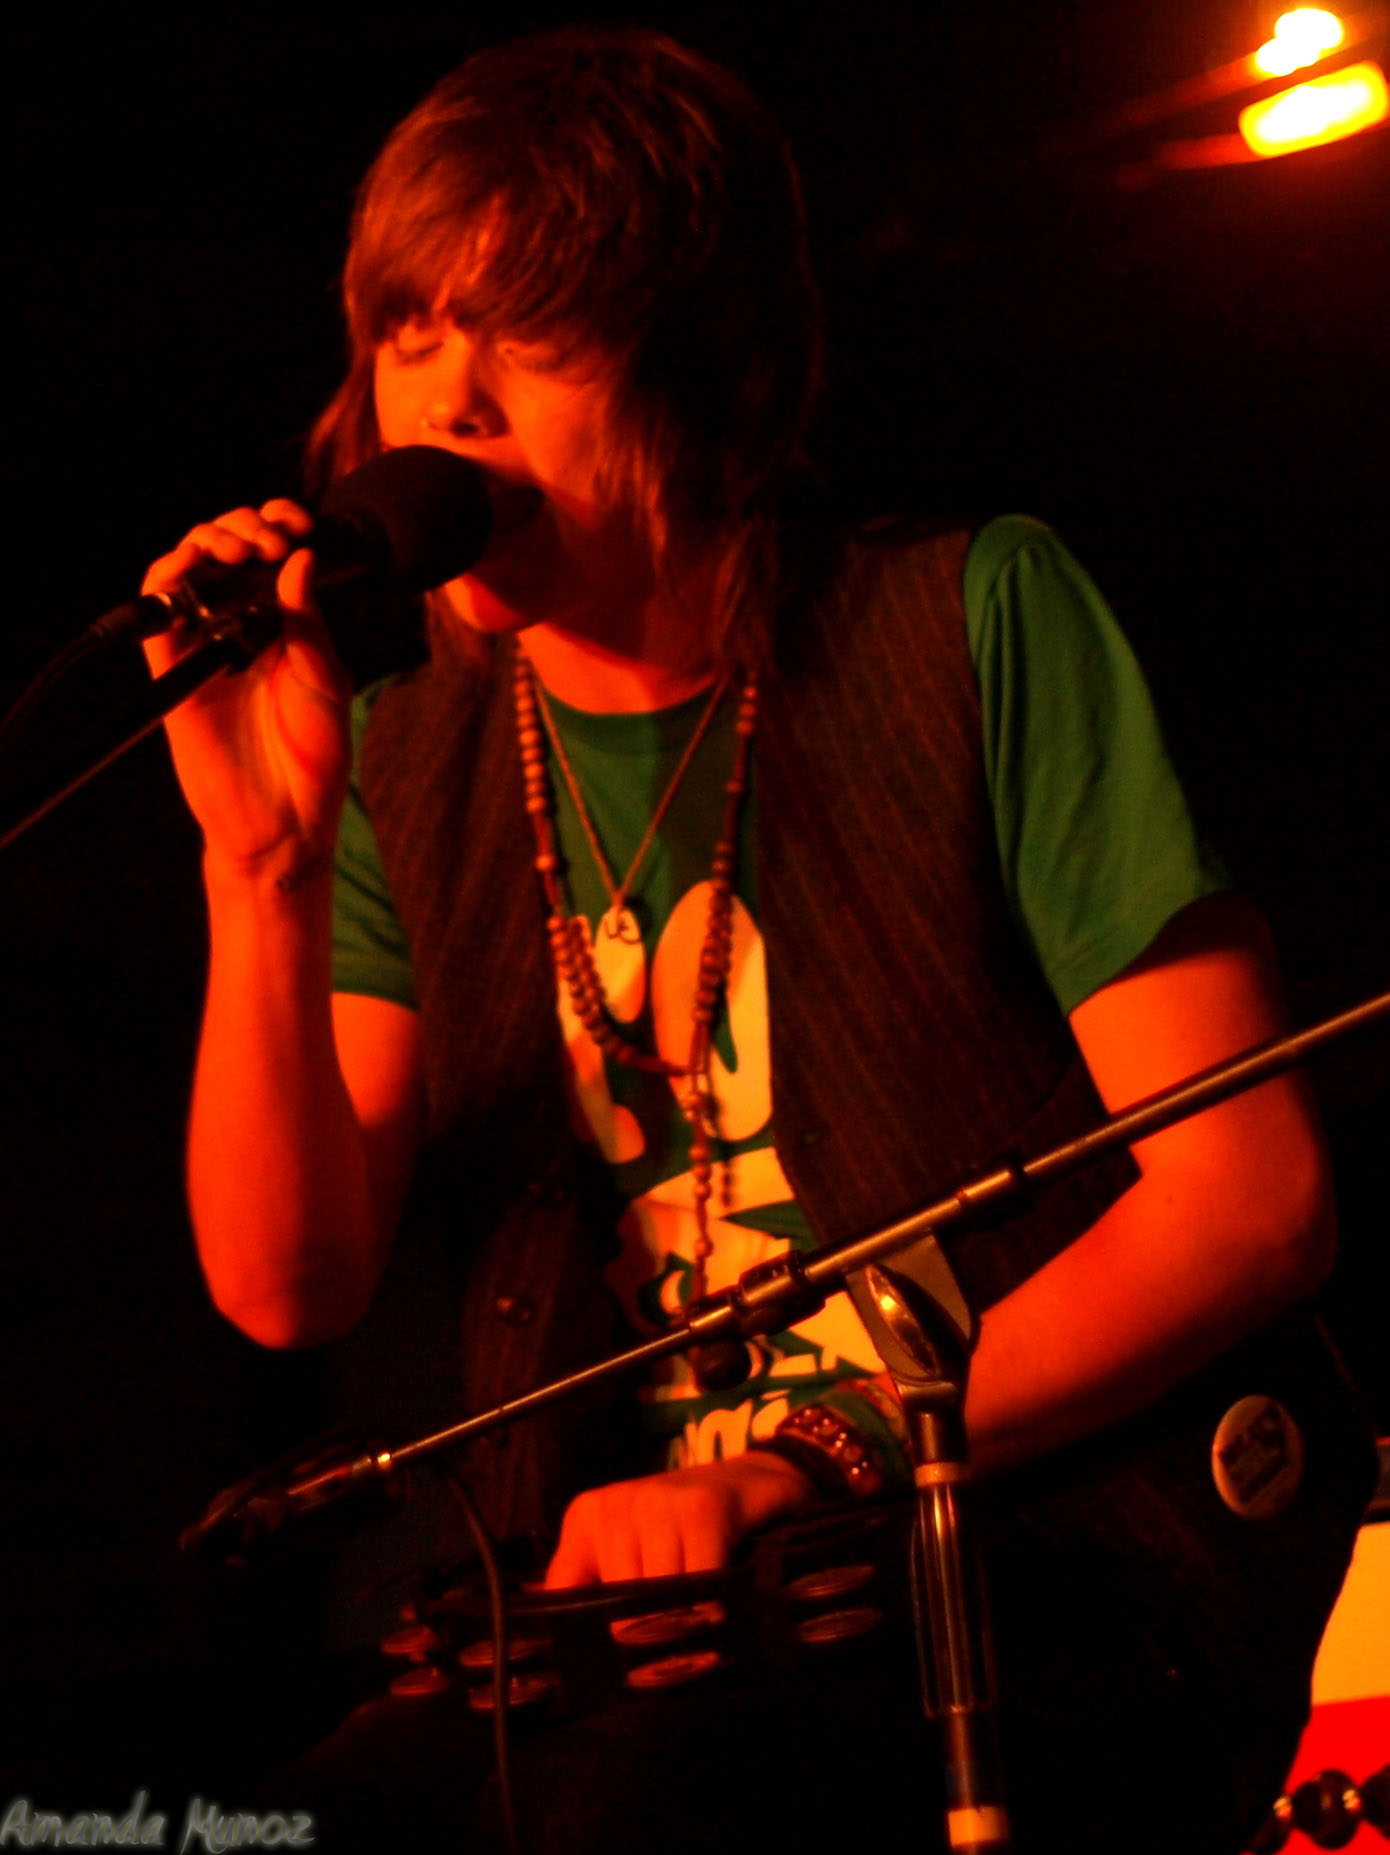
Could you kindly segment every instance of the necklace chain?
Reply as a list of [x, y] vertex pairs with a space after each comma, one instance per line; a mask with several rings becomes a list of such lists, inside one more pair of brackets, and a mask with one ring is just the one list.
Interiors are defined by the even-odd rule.
[[617, 882], [594, 825], [542, 684], [532, 675], [531, 679], [536, 705], [611, 905], [605, 920], [613, 934], [621, 933], [622, 914], [636, 879], [699, 746], [711, 724], [728, 684], [727, 675], [720, 678], [712, 689], [710, 698], [654, 811], [621, 883]]
[[714, 1246], [708, 1230], [718, 1109], [711, 1077], [713, 1027], [731, 970], [733, 895], [739, 813], [746, 788], [757, 710], [757, 679], [750, 671], [741, 690], [735, 724], [735, 759], [725, 786], [721, 829], [711, 865], [709, 910], [699, 960], [688, 1058], [683, 1066], [640, 1050], [621, 1035], [608, 1010], [584, 919], [567, 913], [560, 875], [563, 865], [555, 829], [553, 795], [546, 763], [546, 734], [553, 746], [609, 895], [615, 919], [724, 692], [726, 679], [717, 685], [621, 887], [615, 886], [540, 687], [523, 652], [517, 652], [515, 672], [515, 706], [526, 803], [536, 843], [535, 866], [541, 878], [548, 908], [547, 928], [557, 973], [582, 1024], [604, 1055], [625, 1066], [686, 1081], [678, 1103], [690, 1129], [694, 1205], [697, 1230], [690, 1300], [700, 1300], [707, 1292], [707, 1263]]

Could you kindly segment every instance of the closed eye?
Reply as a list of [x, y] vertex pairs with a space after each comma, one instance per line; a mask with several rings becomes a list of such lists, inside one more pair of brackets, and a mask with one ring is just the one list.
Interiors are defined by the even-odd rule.
[[431, 358], [439, 353], [442, 343], [438, 340], [418, 340], [398, 336], [391, 338], [389, 345], [393, 359], [402, 366], [416, 365]]
[[531, 342], [509, 339], [498, 343], [496, 349], [497, 357], [506, 365], [526, 372], [543, 373], [558, 371], [564, 364], [564, 355], [554, 344], [543, 342]]
[[412, 365], [428, 359], [437, 354], [444, 344], [446, 327], [435, 316], [413, 315], [399, 322], [388, 330], [383, 345], [395, 361], [403, 365]]

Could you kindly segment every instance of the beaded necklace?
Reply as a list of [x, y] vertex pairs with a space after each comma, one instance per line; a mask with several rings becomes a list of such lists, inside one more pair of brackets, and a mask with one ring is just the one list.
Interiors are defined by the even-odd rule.
[[[625, 1066], [687, 1081], [678, 1103], [690, 1129], [696, 1235], [690, 1301], [703, 1299], [708, 1289], [707, 1264], [713, 1250], [707, 1205], [712, 1194], [718, 1107], [711, 1076], [713, 1024], [731, 970], [732, 908], [739, 811], [746, 786], [757, 711], [757, 678], [750, 672], [743, 683], [736, 717], [734, 762], [726, 784], [721, 830], [711, 863], [709, 911], [700, 953], [688, 1058], [683, 1065], [638, 1049], [621, 1034], [609, 1013], [584, 918], [566, 913], [543, 721], [554, 728], [527, 658], [518, 650], [515, 671], [515, 707], [526, 804], [536, 842], [535, 862], [548, 904], [547, 929], [556, 971], [584, 1028], [605, 1056]], [[627, 890], [722, 695], [721, 683], [678, 767], [621, 889], [616, 889], [604, 859], [596, 855], [619, 924]], [[725, 1361], [723, 1348], [701, 1349], [711, 1357], [695, 1359], [696, 1373], [705, 1389], [715, 1389], [725, 1373], [739, 1374], [726, 1382], [741, 1382], [743, 1348]], [[597, 843], [569, 762], [557, 745], [557, 758], [590, 842]]]
[[626, 906], [633, 884], [700, 744], [712, 721], [727, 686], [727, 678], [719, 679], [674, 772], [649, 821], [623, 879], [619, 884], [604, 852], [554, 718], [544, 686], [531, 677], [537, 707], [611, 905], [599, 924], [607, 936], [635, 945], [642, 937], [635, 918]]

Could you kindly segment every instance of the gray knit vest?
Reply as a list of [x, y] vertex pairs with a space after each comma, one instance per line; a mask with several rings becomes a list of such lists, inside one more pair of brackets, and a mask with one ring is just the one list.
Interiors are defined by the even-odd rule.
[[[969, 536], [885, 528], [848, 544], [835, 574], [785, 628], [777, 671], [763, 680], [756, 745], [758, 890], [767, 958], [776, 1150], [820, 1240], [860, 1235], [929, 1201], [1007, 1151], [1038, 1152], [1084, 1129], [1103, 1113], [1064, 1020], [1014, 925], [1002, 884], [982, 758], [979, 696], [965, 631], [961, 577]], [[461, 1343], [469, 1408], [482, 1408], [599, 1356], [622, 1339], [597, 1269], [613, 1239], [602, 1190], [569, 1131], [553, 980], [510, 706], [512, 646], [504, 642], [490, 671], [443, 656], [380, 694], [367, 733], [360, 773], [391, 893], [409, 939], [424, 1033], [429, 1143], [417, 1208], [438, 1225], [463, 1274]], [[516, 1427], [505, 1449], [478, 1448], [491, 1523], [504, 1533], [545, 1531], [576, 1488], [620, 1470], [619, 1429], [608, 1405], [592, 1401]], [[961, 1234], [951, 1250], [967, 1295], [984, 1308], [1085, 1229], [1134, 1175], [1127, 1158], [1073, 1177], [1004, 1229]]]

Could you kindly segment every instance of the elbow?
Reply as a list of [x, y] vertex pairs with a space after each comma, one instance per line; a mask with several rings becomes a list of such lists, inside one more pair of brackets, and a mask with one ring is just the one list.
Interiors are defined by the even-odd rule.
[[1155, 1166], [1142, 1182], [1154, 1190], [1170, 1228], [1185, 1228], [1189, 1241], [1184, 1247], [1197, 1299], [1205, 1299], [1215, 1330], [1229, 1340], [1258, 1327], [1314, 1293], [1331, 1271], [1336, 1253], [1335, 1201], [1330, 1173], [1320, 1139], [1307, 1123], [1284, 1128], [1278, 1143], [1235, 1138], [1204, 1149], [1200, 1164], [1171, 1171]]
[[1337, 1245], [1335, 1195], [1325, 1145], [1310, 1103], [1299, 1086], [1279, 1077], [1242, 1097], [1193, 1119], [1183, 1158], [1191, 1168], [1182, 1184], [1173, 1179], [1175, 1205], [1180, 1198], [1199, 1231], [1204, 1225], [1212, 1242], [1213, 1283], [1230, 1308], [1243, 1308], [1245, 1324], [1255, 1325], [1313, 1294], [1333, 1268]]
[[212, 1299], [219, 1312], [244, 1335], [267, 1350], [281, 1351], [303, 1349], [343, 1338], [365, 1315], [370, 1293], [349, 1293], [345, 1283], [336, 1282], [328, 1286], [306, 1284], [294, 1290], [263, 1297], [213, 1291]]
[[1286, 1155], [1278, 1190], [1267, 1198], [1262, 1226], [1262, 1263], [1271, 1300], [1282, 1308], [1315, 1293], [1331, 1272], [1337, 1254], [1337, 1226], [1335, 1197], [1330, 1171], [1320, 1146], [1310, 1142], [1308, 1150], [1296, 1158]]

